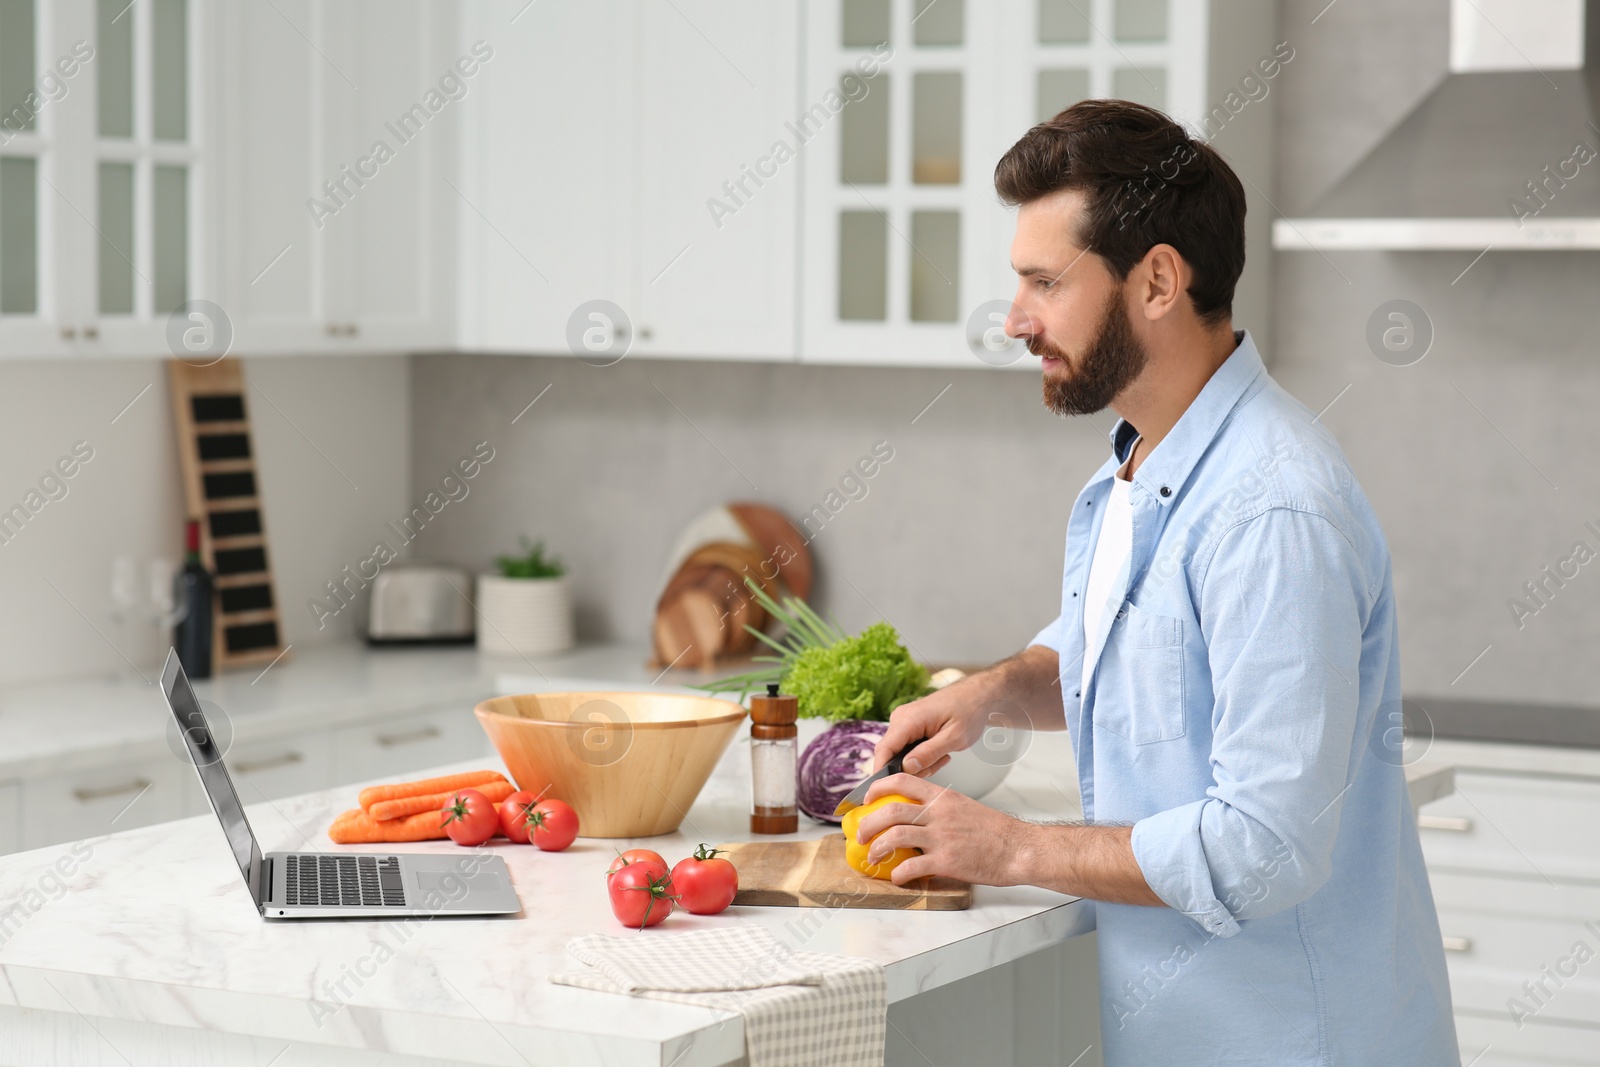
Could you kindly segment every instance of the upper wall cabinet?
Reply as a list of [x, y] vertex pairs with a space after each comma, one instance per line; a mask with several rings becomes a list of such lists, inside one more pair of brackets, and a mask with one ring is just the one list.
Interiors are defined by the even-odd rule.
[[225, 120], [220, 135], [224, 171], [218, 220], [225, 246], [223, 304], [235, 328], [234, 350], [247, 355], [281, 352], [410, 351], [448, 345], [452, 340], [455, 240], [449, 176], [455, 170], [462, 108], [481, 78], [481, 57], [454, 51], [457, 7], [423, 0], [275, 0], [271, 3], [221, 5]]
[[50, 0], [0, 0], [0, 355], [166, 355], [171, 312], [197, 298], [220, 304], [238, 354], [454, 350], [577, 355], [600, 365], [628, 355], [928, 366], [979, 366], [973, 347], [1015, 290], [1008, 259], [1014, 220], [991, 189], [994, 163], [1032, 124], [1085, 96], [1122, 96], [1163, 107], [1217, 145], [1247, 183], [1250, 260], [1235, 301], [1235, 321], [1265, 338], [1273, 73], [1288, 61], [1277, 43], [1274, 0], [428, 0]]
[[210, 32], [206, 19], [211, 6], [186, 0], [157, 0], [131, 5], [121, 0], [0, 0], [0, 352], [10, 356], [164, 354], [168, 315], [207, 286], [212, 258], [199, 220], [207, 215], [207, 97], [196, 89], [206, 80], [205, 62], [196, 44]]
[[598, 364], [629, 355], [781, 360], [795, 358], [800, 154], [792, 128], [797, 100], [801, 16], [798, 0], [624, 0], [602, 3], [473, 0], [465, 6], [462, 41], [485, 40], [494, 50], [478, 100], [469, 101], [457, 205], [461, 232], [460, 345], [469, 350], [574, 353]]
[[[1209, 135], [1204, 119], [1225, 101], [1230, 77], [1250, 74], [1253, 51], [1270, 59], [1276, 18], [1271, 0], [1171, 0], [813, 0], [808, 4], [803, 119], [808, 133], [804, 198], [805, 269], [801, 356], [807, 362], [982, 367], [972, 347], [1000, 320], [992, 302], [1010, 300], [1017, 284], [1008, 262], [1015, 216], [999, 203], [993, 187], [993, 168], [1005, 151], [1034, 124], [1085, 98], [1115, 96], [1155, 106]], [[1265, 187], [1270, 156], [1253, 144], [1247, 167]], [[1011, 365], [1032, 368], [1024, 357]]]

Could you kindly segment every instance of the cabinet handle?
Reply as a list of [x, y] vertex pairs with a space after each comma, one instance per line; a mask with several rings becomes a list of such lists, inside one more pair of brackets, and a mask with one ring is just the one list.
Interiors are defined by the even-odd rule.
[[1419, 829], [1428, 829], [1455, 832], [1469, 832], [1473, 825], [1471, 818], [1452, 816], [1443, 816], [1422, 814], [1417, 816], [1417, 825]]
[[140, 793], [154, 784], [148, 779], [139, 778], [119, 785], [99, 787], [77, 788], [73, 789], [73, 795], [76, 800], [83, 803], [134, 793]]
[[290, 751], [278, 755], [252, 760], [235, 761], [234, 770], [241, 774], [248, 774], [280, 767], [294, 765], [304, 761], [301, 753]]
[[1448, 952], [1469, 952], [1472, 947], [1472, 940], [1466, 937], [1450, 936], [1442, 936], [1443, 949]]
[[86, 340], [96, 340], [99, 335], [97, 326], [91, 325], [86, 325], [83, 329], [83, 335]]
[[439, 737], [442, 733], [437, 726], [428, 725], [417, 729], [401, 733], [389, 734], [380, 734], [376, 736], [377, 743], [386, 748], [423, 741]]
[[653, 329], [649, 327], [642, 327], [639, 331], [638, 335], [640, 340], [651, 340], [653, 337]]
[[61, 327], [60, 335], [63, 340], [71, 341], [75, 340], [77, 336], [77, 332], [75, 328], [69, 326]]

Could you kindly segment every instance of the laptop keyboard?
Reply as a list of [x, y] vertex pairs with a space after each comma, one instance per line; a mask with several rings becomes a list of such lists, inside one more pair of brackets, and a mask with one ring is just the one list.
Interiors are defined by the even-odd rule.
[[398, 856], [307, 854], [288, 854], [284, 859], [286, 878], [286, 903], [290, 905], [313, 906], [362, 906], [366, 907], [405, 906], [405, 897]]

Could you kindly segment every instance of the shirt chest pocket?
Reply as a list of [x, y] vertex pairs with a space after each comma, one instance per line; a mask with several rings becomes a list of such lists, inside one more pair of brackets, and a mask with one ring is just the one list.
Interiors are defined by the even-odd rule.
[[1155, 614], [1126, 603], [1113, 622], [1095, 674], [1093, 723], [1138, 745], [1175, 739], [1184, 736], [1184, 620]]

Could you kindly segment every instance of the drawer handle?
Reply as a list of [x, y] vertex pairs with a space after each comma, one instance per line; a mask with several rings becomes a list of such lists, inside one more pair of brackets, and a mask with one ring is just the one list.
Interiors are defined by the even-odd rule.
[[85, 803], [133, 793], [139, 793], [151, 787], [153, 783], [149, 779], [139, 778], [129, 782], [113, 786], [84, 788], [73, 789], [73, 797], [80, 802]]
[[280, 755], [251, 760], [237, 761], [234, 765], [234, 770], [241, 774], [248, 774], [276, 768], [298, 764], [303, 762], [303, 757], [299, 752], [290, 751]]
[[1443, 816], [1422, 814], [1417, 816], [1417, 825], [1419, 829], [1429, 829], [1456, 832], [1469, 832], [1473, 825], [1471, 818], [1452, 816]]
[[1472, 940], [1466, 937], [1450, 936], [1442, 936], [1443, 949], [1448, 952], [1469, 952], [1472, 947]]
[[386, 748], [423, 741], [439, 737], [442, 733], [436, 725], [428, 725], [417, 729], [401, 733], [389, 734], [379, 734], [376, 738], [378, 744]]

